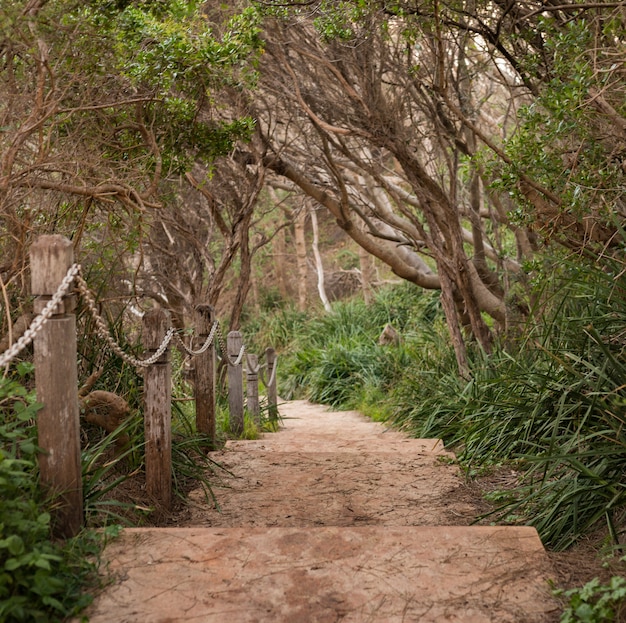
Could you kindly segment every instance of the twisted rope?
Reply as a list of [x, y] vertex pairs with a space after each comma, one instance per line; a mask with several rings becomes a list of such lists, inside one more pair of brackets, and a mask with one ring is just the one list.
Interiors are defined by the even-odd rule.
[[227, 360], [228, 364], [234, 367], [239, 366], [242, 362], [245, 352], [245, 346], [246, 345], [242, 344], [240, 351], [237, 357], [233, 363], [228, 355]]
[[170, 328], [165, 335], [161, 344], [154, 354], [146, 359], [139, 359], [127, 354], [117, 342], [111, 336], [106, 322], [98, 313], [95, 300], [82, 276], [77, 275], [76, 280], [77, 280], [78, 288], [86, 304], [88, 310], [97, 328], [96, 332], [101, 338], [105, 340], [110, 350], [121, 358], [125, 362], [136, 367], [148, 367], [157, 361], [163, 354], [176, 334], [175, 328]]
[[[266, 381], [265, 373], [260, 372], [261, 379], [266, 387], [271, 386], [275, 381], [276, 377], [276, 373], [278, 361], [278, 357], [276, 357], [274, 361], [274, 365], [272, 371], [269, 381]], [[262, 369], [269, 367], [268, 366], [267, 362], [259, 367]]]
[[272, 386], [274, 383], [276, 379], [276, 372], [278, 365], [278, 357], [276, 357], [274, 361], [274, 364], [272, 370], [271, 376], [268, 383], [267, 382], [267, 386]]
[[221, 328], [218, 323], [217, 332], [218, 342], [221, 354], [221, 359], [227, 362], [227, 364], [233, 367], [239, 366], [242, 362], [245, 352], [245, 346], [246, 345], [242, 344], [240, 351], [237, 357], [233, 363], [230, 356], [228, 353]]
[[212, 344], [219, 327], [218, 321], [215, 321], [208, 336], [202, 346], [198, 350], [194, 350], [188, 347], [183, 341], [179, 334], [175, 334], [176, 346], [181, 350], [191, 357], [200, 355], [207, 351]]
[[[209, 334], [200, 349], [194, 350], [188, 347], [174, 328], [170, 328], [165, 335], [162, 342], [156, 351], [149, 357], [145, 359], [139, 359], [127, 354], [110, 333], [106, 320], [99, 314], [96, 301], [81, 273], [81, 265], [73, 264], [59, 285], [57, 290], [38, 316], [34, 320], [19, 340], [0, 356], [0, 367], [6, 366], [27, 346], [31, 343], [46, 323], [54, 314], [57, 307], [68, 293], [74, 280], [90, 315], [95, 324], [97, 335], [105, 341], [109, 349], [127, 363], [135, 367], [147, 367], [155, 363], [163, 354], [173, 340], [177, 347], [192, 357], [202, 354], [207, 351], [213, 343], [216, 336], [223, 359], [231, 366], [235, 367], [241, 365], [245, 352], [245, 345], [242, 344], [239, 354], [233, 362], [227, 352], [221, 328], [217, 320], [213, 325]], [[255, 370], [250, 364], [247, 356], [248, 369], [257, 374], [261, 366], [257, 365]], [[271, 383], [275, 377], [276, 366], [274, 366]]]
[[246, 362], [248, 373], [256, 375], [260, 372], [259, 371], [262, 366], [257, 363], [256, 367], [252, 365], [250, 360], [250, 356], [246, 353]]
[[55, 310], [62, 300], [67, 294], [73, 282], [78, 276], [81, 269], [80, 264], [73, 264], [68, 270], [55, 293], [39, 315], [32, 321], [29, 327], [16, 343], [14, 344], [0, 356], [0, 367], [7, 365], [27, 346], [31, 343], [45, 324], [55, 312]]

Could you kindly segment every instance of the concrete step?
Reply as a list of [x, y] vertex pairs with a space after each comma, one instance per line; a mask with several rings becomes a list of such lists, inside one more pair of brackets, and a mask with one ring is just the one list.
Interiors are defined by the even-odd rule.
[[364, 527], [274, 528], [184, 528], [128, 529], [105, 549], [105, 557], [117, 579], [86, 612], [91, 623], [166, 623], [195, 621], [205, 623], [409, 623], [461, 622], [466, 623], [536, 623], [548, 621], [555, 608], [546, 581], [551, 571], [536, 530], [526, 527]]

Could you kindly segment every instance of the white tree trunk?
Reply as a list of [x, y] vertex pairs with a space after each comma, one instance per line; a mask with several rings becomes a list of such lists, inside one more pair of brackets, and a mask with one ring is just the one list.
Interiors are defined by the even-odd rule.
[[332, 311], [331, 306], [326, 294], [324, 281], [325, 281], [324, 269], [321, 255], [319, 251], [319, 229], [317, 215], [315, 208], [311, 208], [310, 211], [311, 220], [313, 232], [313, 251], [318, 280], [317, 281], [318, 293], [327, 313]]

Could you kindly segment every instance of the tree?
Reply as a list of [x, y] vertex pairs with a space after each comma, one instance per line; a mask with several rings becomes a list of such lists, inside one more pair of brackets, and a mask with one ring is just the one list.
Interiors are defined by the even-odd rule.
[[[270, 152], [266, 161], [276, 174], [288, 178], [332, 213], [339, 224], [359, 245], [388, 264], [396, 274], [422, 287], [441, 289], [443, 305], [462, 374], [468, 374], [463, 327], [488, 351], [492, 337], [483, 315], [488, 313], [503, 329], [525, 309], [508, 296], [508, 284], [522, 276], [520, 262], [532, 252], [538, 235], [559, 232], [555, 239], [574, 248], [601, 250], [617, 230], [605, 213], [590, 206], [575, 215], [562, 199], [563, 167], [541, 170], [537, 144], [521, 157], [529, 136], [529, 110], [541, 108], [558, 127], [557, 109], [546, 111], [543, 99], [550, 93], [559, 59], [559, 41], [571, 39], [576, 21], [580, 32], [587, 24], [580, 19], [591, 12], [585, 5], [519, 8], [514, 3], [467, 3], [329, 2], [296, 3], [266, 26], [266, 47], [256, 108], [259, 127]], [[603, 87], [585, 83], [576, 101], [597, 120], [597, 109], [612, 110], [615, 123], [624, 118], [616, 109], [615, 85], [603, 80]], [[593, 20], [600, 34], [581, 54], [600, 60], [596, 45], [600, 40], [608, 58], [608, 45], [624, 22], [613, 3], [607, 3]], [[563, 157], [563, 145], [538, 142]], [[614, 79], [620, 70], [602, 61], [602, 66]], [[535, 138], [540, 139], [545, 117], [535, 127]], [[602, 147], [600, 160], [606, 162], [611, 150]], [[507, 240], [517, 240], [517, 258]], [[565, 57], [570, 61], [576, 42]], [[588, 136], [598, 138], [597, 127]]]
[[[249, 137], [254, 126], [248, 116], [234, 116], [234, 107], [218, 108], [220, 98], [236, 99], [236, 93], [255, 80], [254, 60], [259, 47], [257, 13], [249, 9], [220, 16], [208, 5], [193, 0], [137, 3], [97, 0], [73, 5], [57, 0], [27, 2], [4, 2], [0, 37], [0, 187], [1, 275], [3, 286], [18, 306], [29, 289], [24, 274], [28, 260], [27, 250], [34, 235], [54, 231], [71, 236], [85, 267], [95, 279], [100, 274], [111, 294], [127, 295], [137, 281], [149, 282], [154, 266], [163, 264], [156, 251], [171, 252], [159, 237], [180, 234], [185, 238], [184, 223], [172, 217], [179, 208], [188, 223], [194, 219], [182, 202], [180, 183], [197, 163], [209, 177], [216, 158], [232, 151], [236, 140]], [[230, 263], [242, 244], [241, 224], [229, 223], [229, 234], [238, 240], [225, 242], [224, 255]], [[174, 298], [174, 282], [153, 292]], [[206, 179], [199, 179], [191, 186], [206, 188]], [[143, 259], [150, 257], [152, 264], [144, 271]], [[183, 243], [182, 239], [173, 242], [176, 249]]]

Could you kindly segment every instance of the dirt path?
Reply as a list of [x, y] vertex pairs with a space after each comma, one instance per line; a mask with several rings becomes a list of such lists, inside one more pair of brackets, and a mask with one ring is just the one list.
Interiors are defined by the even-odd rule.
[[368, 420], [356, 412], [333, 412], [304, 401], [292, 401], [282, 405], [283, 429], [258, 441], [229, 442], [224, 451], [214, 454], [213, 458], [229, 470], [233, 476], [223, 475], [215, 490], [221, 510], [208, 510], [204, 504], [193, 504], [201, 498], [192, 494], [192, 516], [181, 525], [234, 527], [253, 526], [344, 526], [367, 525], [404, 526], [468, 525], [479, 513], [475, 498], [470, 495], [459, 476], [458, 468], [450, 464], [451, 454], [445, 452], [439, 440], [416, 440]]
[[469, 525], [479, 512], [478, 501], [470, 494], [439, 440], [412, 440], [352, 412], [332, 412], [300, 400], [282, 404], [283, 429], [258, 441], [229, 442], [224, 450], [212, 456], [229, 470], [215, 489], [221, 511], [206, 506], [193, 493], [190, 514], [177, 528], [125, 530], [123, 537], [106, 548], [106, 556], [119, 580], [99, 597], [89, 613], [92, 623], [198, 621], [233, 623], [406, 622], [541, 623], [554, 620], [556, 610], [546, 582], [553, 573], [534, 529]]

